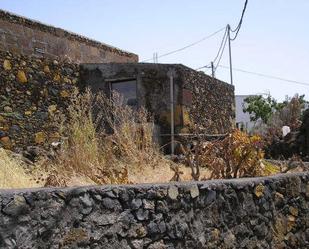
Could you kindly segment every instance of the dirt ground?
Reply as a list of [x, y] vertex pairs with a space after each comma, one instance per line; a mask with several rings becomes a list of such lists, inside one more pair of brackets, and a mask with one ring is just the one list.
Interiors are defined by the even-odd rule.
[[[133, 183], [163, 183], [168, 182], [172, 179], [174, 175], [174, 171], [169, 167], [163, 166], [159, 166], [155, 168], [150, 168], [138, 170], [136, 170], [129, 172], [129, 181]], [[190, 181], [192, 180], [191, 171], [190, 167], [186, 167], [185, 165], [180, 165], [179, 168], [181, 172], [184, 172], [180, 176], [181, 181]], [[210, 175], [210, 174], [209, 170], [202, 168], [201, 167], [200, 179], [208, 179]]]

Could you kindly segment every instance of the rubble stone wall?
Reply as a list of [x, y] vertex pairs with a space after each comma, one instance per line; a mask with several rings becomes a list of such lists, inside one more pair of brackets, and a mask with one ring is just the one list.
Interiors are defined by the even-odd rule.
[[192, 91], [192, 106], [189, 110], [190, 116], [194, 123], [200, 127], [202, 132], [210, 134], [224, 134], [230, 132], [235, 126], [235, 103], [234, 86], [209, 76], [204, 73], [184, 67], [180, 71], [181, 77], [185, 82], [185, 87], [191, 91]]
[[153, 249], [164, 248], [263, 248], [309, 248], [309, 173], [299, 173], [273, 176], [274, 177], [198, 182], [145, 185], [96, 186], [90, 187], [18, 190], [0, 190], [0, 248], [6, 248], [136, 248], [149, 248]]
[[89, 84], [96, 89], [106, 88], [109, 79], [124, 79], [133, 78], [137, 80], [138, 86], [138, 104], [147, 108], [154, 116], [155, 122], [161, 125], [161, 133], [170, 133], [170, 103], [169, 80], [167, 73], [170, 68], [175, 68], [176, 76], [174, 80], [175, 86], [175, 123], [176, 133], [191, 133], [186, 127], [192, 127], [192, 123], [204, 128], [204, 133], [216, 134], [225, 133], [233, 129], [234, 119], [234, 88], [226, 83], [212, 79], [208, 76], [181, 65], [125, 63], [91, 64], [84, 64], [80, 65], [63, 60], [55, 60], [5, 52], [0, 50], [0, 146], [17, 151], [25, 150], [28, 145], [41, 145], [46, 148], [53, 142], [59, 140], [58, 123], [54, 120], [58, 113], [64, 113], [69, 104], [75, 88]]
[[[81, 81], [92, 88], [93, 91], [103, 91], [107, 94], [109, 94], [110, 88], [110, 80], [118, 80], [131, 79], [136, 80], [137, 88], [136, 94], [137, 96], [137, 106], [146, 108], [149, 113], [153, 116], [155, 124], [160, 124], [160, 133], [165, 134], [170, 134], [170, 82], [167, 73], [170, 68], [174, 68], [176, 66], [172, 64], [133, 63], [109, 63], [107, 64], [81, 64]], [[174, 104], [175, 108], [174, 113], [174, 124], [177, 132], [179, 127], [183, 128], [181, 103], [182, 83], [179, 78], [175, 77], [174, 82]]]
[[137, 92], [139, 104], [146, 107], [154, 116], [155, 122], [160, 124], [162, 134], [170, 134], [170, 80], [167, 73], [171, 69], [175, 71], [174, 82], [174, 94], [175, 108], [174, 112], [175, 118], [175, 129], [176, 133], [191, 133], [193, 124], [197, 125], [201, 133], [216, 134], [224, 134], [229, 132], [235, 127], [235, 105], [234, 86], [219, 80], [180, 64], [168, 64], [134, 63], [126, 64], [118, 63], [111, 63], [107, 64], [83, 64], [81, 73], [82, 81], [90, 85], [96, 90], [100, 89], [106, 91], [109, 89], [106, 85], [110, 79], [126, 79], [131, 78], [137, 80], [138, 89]]
[[59, 60], [61, 58], [66, 58], [73, 62], [77, 63], [94, 62], [98, 63], [117, 62], [138, 62], [138, 55], [131, 53], [119, 49], [58, 28], [46, 25], [36, 21], [19, 16], [0, 10], [0, 50], [7, 50], [16, 53], [20, 53], [28, 55], [33, 55], [40, 58], [43, 57], [47, 57]]
[[59, 140], [60, 136], [58, 132], [58, 124], [55, 119], [57, 112], [65, 113], [67, 107], [70, 102], [70, 98], [73, 94], [79, 79], [79, 66], [76, 64], [47, 59], [43, 59], [20, 55], [14, 55], [9, 52], [4, 52], [0, 50], [0, 148], [3, 147], [17, 151], [25, 150], [28, 145], [35, 145], [46, 146], [52, 142]]

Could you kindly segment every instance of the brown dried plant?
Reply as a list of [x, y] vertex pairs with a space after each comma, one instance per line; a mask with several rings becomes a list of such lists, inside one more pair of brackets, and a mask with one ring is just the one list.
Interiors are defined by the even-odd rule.
[[32, 172], [32, 174], [29, 174], [29, 168], [30, 166], [25, 163], [22, 159], [12, 152], [4, 149], [0, 148], [0, 189], [21, 188], [37, 187], [41, 186], [40, 183], [33, 179], [33, 177], [38, 177], [41, 172]]
[[66, 185], [72, 177], [80, 177], [88, 179], [90, 183], [99, 184], [112, 183], [116, 184], [129, 183], [129, 174], [133, 169], [141, 171], [148, 167], [154, 167], [158, 164], [168, 164], [168, 161], [160, 154], [158, 146], [154, 142], [152, 138], [153, 134], [153, 123], [145, 109], [134, 110], [128, 106], [122, 104], [122, 98], [118, 95], [114, 93], [112, 99], [103, 94], [93, 94], [88, 90], [82, 94], [76, 93], [72, 98], [71, 103], [68, 109], [68, 117], [62, 129], [62, 135], [67, 138], [51, 167], [49, 164], [50, 175], [48, 183], [58, 185]]
[[182, 147], [186, 158], [186, 163], [191, 167], [192, 173], [192, 178], [195, 180], [199, 180], [199, 176], [200, 168], [203, 167], [207, 168], [211, 171], [210, 179], [217, 178], [233, 178], [255, 176], [263, 175], [263, 166], [262, 161], [264, 154], [261, 148], [262, 148], [261, 139], [257, 136], [253, 136], [251, 137], [244, 133], [238, 130], [235, 130], [224, 139], [210, 142], [200, 140], [196, 142], [195, 146], [190, 150]]

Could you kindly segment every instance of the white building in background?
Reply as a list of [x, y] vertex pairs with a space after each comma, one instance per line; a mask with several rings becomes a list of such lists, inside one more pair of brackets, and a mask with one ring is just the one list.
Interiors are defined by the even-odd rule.
[[250, 132], [254, 126], [255, 122], [251, 121], [250, 122], [250, 117], [249, 113], [245, 113], [243, 110], [243, 109], [245, 102], [244, 100], [248, 97], [252, 96], [254, 95], [237, 95], [235, 96], [236, 112], [236, 127], [241, 130], [245, 131]]
[[[249, 113], [245, 113], [243, 110], [245, 103], [245, 99], [251, 96], [256, 96], [254, 95], [235, 95], [236, 113], [236, 128], [237, 128], [244, 131], [251, 132], [254, 125], [258, 124], [260, 123], [259, 119], [257, 122], [251, 121], [250, 120], [250, 115]], [[309, 102], [306, 102], [303, 107], [302, 112], [309, 108]]]

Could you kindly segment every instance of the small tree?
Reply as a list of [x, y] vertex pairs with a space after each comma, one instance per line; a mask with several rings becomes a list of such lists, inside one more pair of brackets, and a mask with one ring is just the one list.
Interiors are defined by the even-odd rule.
[[263, 95], [259, 95], [255, 96], [251, 96], [247, 98], [244, 100], [246, 104], [242, 107], [244, 112], [248, 112], [250, 115], [250, 120], [255, 122], [260, 119], [265, 123], [267, 123], [267, 122], [273, 113], [273, 112], [279, 108], [277, 101], [269, 95], [266, 97], [261, 96]]

